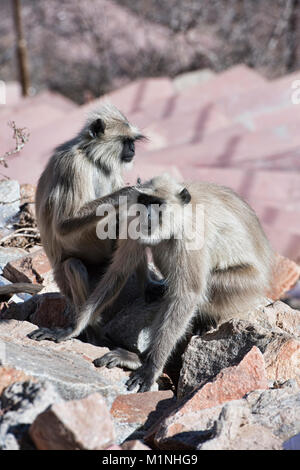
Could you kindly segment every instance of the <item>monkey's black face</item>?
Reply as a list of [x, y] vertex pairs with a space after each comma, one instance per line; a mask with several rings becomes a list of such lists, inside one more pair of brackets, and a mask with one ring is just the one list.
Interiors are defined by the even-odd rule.
[[133, 158], [135, 154], [135, 143], [133, 139], [125, 139], [123, 142], [123, 149], [121, 155], [121, 160], [124, 162], [130, 162]]

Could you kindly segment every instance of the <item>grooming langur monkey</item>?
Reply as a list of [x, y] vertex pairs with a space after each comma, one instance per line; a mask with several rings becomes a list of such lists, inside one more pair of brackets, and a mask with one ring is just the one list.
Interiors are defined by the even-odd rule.
[[[99, 240], [96, 234], [96, 225], [100, 219], [96, 215], [96, 210], [100, 204], [119, 205], [119, 196], [128, 194], [135, 189], [124, 186], [122, 172], [130, 165], [135, 153], [135, 141], [144, 138], [139, 130], [128, 122], [125, 116], [114, 106], [108, 104], [102, 106], [90, 114], [84, 127], [76, 137], [57, 148], [40, 178], [36, 195], [36, 212], [43, 245], [53, 267], [55, 279], [61, 291], [67, 298], [75, 314], [74, 325], [68, 329], [60, 328], [41, 328], [28, 335], [33, 339], [39, 340], [46, 339], [60, 341], [78, 335], [87, 325], [78, 314], [80, 309], [91, 293], [100, 267], [109, 262], [114, 248], [115, 240]], [[148, 282], [147, 260], [140, 258], [137, 269], [141, 285]]]
[[[151, 247], [153, 261], [167, 282], [167, 292], [161, 302], [150, 333], [150, 343], [143, 361], [134, 353], [119, 348], [94, 361], [95, 366], [120, 366], [136, 369], [127, 383], [130, 390], [138, 386], [141, 392], [149, 390], [162, 371], [164, 366], [177, 342], [184, 336], [193, 317], [197, 314], [214, 324], [247, 311], [260, 301], [266, 299], [266, 291], [269, 285], [273, 261], [273, 252], [258, 220], [253, 210], [241, 198], [228, 188], [208, 183], [194, 183], [181, 185], [166, 175], [162, 175], [141, 186], [138, 202], [148, 206], [149, 222], [145, 220], [146, 229], [150, 220], [153, 231], [149, 234], [146, 230], [139, 240], [118, 240], [118, 246], [111, 264], [94, 293], [94, 300], [85, 313], [91, 316], [100, 315], [101, 309], [107, 306], [115, 296], [144, 253], [145, 247]], [[180, 230], [187, 221], [200, 242], [196, 249], [190, 249], [186, 233]], [[197, 204], [204, 208], [204, 216], [199, 222], [195, 218]], [[150, 209], [151, 204], [160, 205], [161, 218], [157, 217]], [[192, 212], [183, 211], [188, 205], [192, 205]], [[171, 226], [167, 215], [171, 214], [174, 218]], [[201, 234], [203, 230], [203, 246], [201, 242]]]

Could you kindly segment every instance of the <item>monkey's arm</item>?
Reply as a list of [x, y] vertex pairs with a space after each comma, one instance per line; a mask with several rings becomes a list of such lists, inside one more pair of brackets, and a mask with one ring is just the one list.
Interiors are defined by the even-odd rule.
[[135, 192], [135, 187], [124, 187], [119, 190], [101, 198], [96, 199], [82, 206], [75, 216], [66, 219], [61, 221], [57, 225], [57, 229], [60, 234], [64, 236], [69, 234], [81, 231], [83, 229], [88, 229], [92, 225], [97, 224], [109, 215], [100, 216], [96, 214], [97, 209], [102, 205], [109, 205], [115, 209], [119, 207], [119, 198], [122, 196], [132, 196]]
[[[169, 253], [170, 262], [169, 266], [168, 289], [168, 293], [163, 300], [151, 328], [150, 344], [147, 351], [146, 359], [140, 369], [133, 373], [127, 383], [128, 389], [131, 390], [138, 386], [138, 391], [143, 392], [149, 390], [162, 372], [165, 364], [177, 343], [187, 330], [188, 325], [199, 305], [205, 300], [205, 296], [208, 274], [208, 264], [204, 260], [204, 253], [200, 264], [194, 265], [193, 255], [186, 252], [178, 241], [177, 249]], [[179, 258], [183, 265], [179, 265]]]

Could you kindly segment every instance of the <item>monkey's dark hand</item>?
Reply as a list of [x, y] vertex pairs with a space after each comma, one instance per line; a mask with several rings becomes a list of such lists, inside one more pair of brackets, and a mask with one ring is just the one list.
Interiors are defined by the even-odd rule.
[[144, 392], [149, 391], [156, 381], [159, 374], [157, 369], [151, 361], [147, 360], [139, 369], [132, 373], [130, 378], [126, 383], [127, 388], [130, 392], [138, 386], [137, 392]]
[[38, 341], [45, 340], [49, 340], [54, 341], [58, 343], [62, 341], [66, 340], [72, 337], [72, 334], [73, 328], [69, 327], [70, 328], [62, 328], [56, 327], [58, 328], [39, 328], [33, 331], [27, 335], [29, 338]]
[[155, 282], [153, 281], [148, 283], [145, 289], [144, 295], [146, 303], [151, 303], [157, 300], [158, 300], [164, 296], [167, 290], [167, 285], [165, 281]]

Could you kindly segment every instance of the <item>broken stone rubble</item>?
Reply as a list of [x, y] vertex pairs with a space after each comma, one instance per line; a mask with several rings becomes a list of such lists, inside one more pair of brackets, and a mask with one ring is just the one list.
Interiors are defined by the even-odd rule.
[[50, 277], [52, 269], [49, 261], [43, 249], [41, 249], [29, 254], [29, 253], [25, 256], [9, 262], [5, 267], [3, 271], [3, 276], [12, 282], [29, 282], [42, 284], [48, 274]]
[[110, 371], [95, 368], [92, 363], [94, 359], [108, 352], [108, 348], [100, 348], [74, 339], [60, 343], [56, 343], [49, 341], [35, 342], [26, 336], [35, 329], [34, 325], [25, 321], [21, 322], [14, 320], [1, 320], [0, 325], [0, 340], [3, 354], [0, 358], [2, 365], [16, 368], [42, 381], [46, 380], [54, 385], [62, 397], [67, 400], [83, 398], [94, 392], [100, 392], [110, 404], [116, 396], [126, 392], [125, 384], [129, 373], [117, 368]]
[[18, 370], [12, 367], [10, 367], [0, 366], [0, 397], [4, 389], [16, 382], [23, 382], [31, 380], [31, 381], [36, 382], [37, 382], [37, 380], [23, 372], [22, 370]]
[[[176, 433], [185, 432], [185, 428], [181, 426], [182, 417], [192, 415], [202, 409], [211, 408], [220, 404], [241, 398], [248, 392], [257, 389], [266, 389], [268, 386], [263, 356], [257, 347], [253, 346], [251, 350], [243, 357], [237, 365], [222, 369], [217, 375], [198, 387], [194, 387], [191, 393], [182, 399], [178, 398], [178, 403], [174, 406], [170, 413], [166, 413], [171, 420], [174, 416], [174, 420], [171, 427], [176, 429]], [[151, 438], [163, 424], [164, 420], [162, 419], [161, 423], [150, 430], [148, 438]]]
[[[94, 346], [77, 340], [73, 340], [58, 344], [47, 341], [37, 343], [28, 339], [26, 335], [35, 327], [31, 324], [24, 321], [7, 320], [0, 323], [0, 340], [5, 346], [4, 366], [16, 367], [29, 377], [33, 377], [38, 381], [43, 380], [50, 381], [61, 394], [61, 399], [81, 399], [96, 391], [106, 399], [107, 406], [111, 407], [113, 399], [112, 416], [116, 433], [115, 444], [123, 445], [124, 440], [129, 440], [133, 438], [143, 439], [146, 430], [140, 431], [147, 416], [147, 410], [142, 414], [142, 407], [143, 395], [132, 394], [133, 398], [124, 396], [127, 392], [124, 384], [129, 374], [119, 369], [95, 369], [91, 363], [93, 359], [105, 353], [107, 349]], [[284, 441], [271, 430], [264, 432], [265, 425], [261, 422], [253, 424], [251, 420], [241, 435], [238, 431], [236, 440], [230, 444], [234, 447], [239, 442], [244, 444], [260, 433], [266, 437], [263, 445], [267, 448], [277, 448]], [[259, 348], [266, 341], [263, 337], [267, 330], [252, 325], [252, 338]], [[189, 422], [190, 412], [186, 411], [180, 417], [180, 426], [184, 422], [188, 433], [193, 433], [193, 427], [194, 415]], [[186, 443], [181, 442], [179, 427], [175, 427], [175, 433], [172, 439], [171, 447], [176, 449], [186, 448]], [[134, 396], [138, 396], [142, 418], [134, 418], [135, 407]], [[210, 333], [212, 341], [222, 342], [223, 335], [215, 331]], [[154, 445], [160, 448], [170, 447], [165, 441], [155, 437]], [[215, 421], [223, 423], [226, 416], [225, 410], [221, 416], [221, 407]], [[216, 389], [212, 396], [220, 396], [221, 387], [216, 380]], [[210, 433], [204, 430], [203, 446], [209, 439]], [[284, 436], [284, 440], [290, 438], [295, 429], [291, 428]], [[210, 446], [221, 446], [220, 441], [211, 441]], [[251, 367], [246, 374], [248, 379], [252, 379]], [[213, 355], [211, 351], [207, 353], [207, 359], [212, 360]], [[262, 353], [256, 350], [256, 358], [262, 357]], [[199, 402], [194, 412], [200, 413]], [[229, 403], [233, 403], [235, 395], [231, 395]], [[205, 384], [199, 386], [205, 394]], [[234, 381], [230, 379], [230, 385], [234, 388]], [[216, 405], [209, 408], [203, 408], [208, 410], [220, 406]], [[274, 337], [274, 331], [266, 337]], [[218, 374], [212, 369], [212, 377]], [[295, 402], [295, 408], [299, 408], [299, 403]], [[226, 370], [222, 366], [221, 375]], [[262, 387], [257, 383], [252, 387]], [[246, 327], [245, 338], [249, 332]], [[234, 359], [230, 358], [231, 366]], [[239, 379], [238, 386], [243, 382]], [[275, 388], [275, 393], [281, 391]], [[148, 418], [152, 415], [148, 408], [149, 413]], [[259, 445], [254, 443], [246, 445]], [[200, 446], [199, 440], [196, 446]], [[262, 443], [262, 439], [257, 440]], [[130, 404], [132, 400], [132, 409]]]
[[28, 254], [25, 249], [14, 247], [0, 247], [0, 266], [1, 272], [3, 272], [3, 268], [10, 262], [27, 255]]
[[[276, 330], [263, 328], [259, 324], [239, 319], [233, 319], [222, 324], [218, 328], [207, 333], [202, 336], [193, 336], [183, 356], [183, 365], [181, 369], [177, 393], [179, 398], [183, 397], [197, 386], [202, 386], [218, 374], [222, 369], [239, 363], [241, 359], [253, 346], [257, 346], [263, 354], [266, 365], [267, 376], [270, 381], [283, 381], [293, 377], [300, 382], [299, 368], [300, 360], [300, 340], [277, 328]], [[298, 324], [300, 324], [300, 312], [294, 312], [294, 316], [298, 316]]]
[[83, 399], [79, 400], [73, 400], [66, 402], [55, 403], [37, 417], [31, 426], [29, 432], [31, 438], [39, 450], [102, 450], [113, 444], [115, 439], [115, 434], [112, 420], [104, 399], [100, 394], [94, 393]]
[[0, 230], [3, 231], [3, 236], [5, 233], [5, 229], [8, 233], [10, 227], [7, 227], [17, 216], [19, 212], [20, 202], [20, 186], [17, 180], [2, 180], [0, 183]]
[[282, 449], [283, 442], [298, 433], [300, 428], [300, 390], [295, 382], [287, 381], [280, 389], [258, 390], [248, 393], [243, 399], [235, 400], [208, 408], [200, 409], [195, 408], [179, 415], [180, 411], [174, 413], [164, 419], [157, 428], [153, 440], [155, 446], [160, 449], [213, 450], [245, 450]]
[[[124, 405], [116, 410], [116, 403], [126, 403], [126, 391], [125, 382], [129, 374], [117, 368], [111, 370], [105, 369], [95, 369], [92, 363], [93, 359], [107, 352], [107, 348], [100, 348], [76, 339], [58, 344], [48, 341], [37, 343], [28, 339], [27, 335], [35, 326], [25, 321], [5, 320], [0, 321], [0, 341], [5, 345], [6, 355], [6, 366], [15, 367], [36, 380], [46, 380], [51, 382], [65, 399], [80, 399], [96, 391], [104, 396], [109, 407], [116, 401], [114, 413], [122, 414], [123, 421], [113, 416], [116, 435], [116, 443], [121, 445], [126, 440], [143, 438], [148, 428], [144, 429], [140, 419], [133, 421], [130, 409], [130, 397], [128, 397], [129, 403], [128, 411], [124, 414]], [[286, 333], [288, 326], [294, 324], [299, 314], [280, 302], [276, 302], [272, 307], [272, 316], [270, 312], [267, 318], [277, 319], [287, 311], [285, 329], [281, 330], [282, 322], [277, 322], [273, 329], [261, 327], [256, 321], [251, 324], [248, 320], [233, 320], [225, 324], [201, 337], [193, 337], [185, 354], [190, 354], [188, 350], [198, 344], [197, 354], [204, 348], [203, 358], [206, 362], [202, 364], [199, 356], [190, 362], [198, 365], [197, 369], [205, 373], [209, 372], [211, 380], [220, 372], [215, 368], [218, 361], [221, 371], [226, 367], [234, 366], [236, 362], [249, 347], [256, 346], [266, 355], [266, 345], [273, 344], [273, 351], [292, 337]], [[249, 427], [243, 436], [254, 436], [258, 428]], [[184, 360], [182, 374], [186, 375], [188, 361]], [[214, 346], [213, 350], [206, 350], [202, 344]], [[177, 448], [186, 448], [175, 438]], [[203, 385], [208, 381], [207, 376], [203, 383], [197, 381], [196, 386]], [[228, 351], [225, 355], [222, 344], [228, 345]], [[190, 386], [195, 386], [189, 370]], [[268, 441], [265, 445], [275, 446], [276, 437], [274, 442]], [[221, 356], [215, 357], [218, 349], [222, 352]], [[182, 384], [178, 390], [180, 396]], [[41, 298], [47, 299], [48, 294]], [[279, 337], [281, 341], [274, 341]], [[241, 437], [239, 442], [244, 442]]]
[[176, 402], [176, 398], [171, 390], [160, 390], [141, 393], [124, 394], [117, 396], [112, 405], [110, 411], [115, 423], [117, 435], [116, 442], [124, 442], [124, 440], [128, 438], [133, 439], [142, 439], [145, 434], [149, 429], [161, 416], [165, 412], [173, 407]]
[[28, 431], [30, 426], [37, 416], [49, 407], [51, 404], [60, 402], [62, 399], [53, 385], [49, 383], [36, 383], [32, 381], [26, 381], [24, 382], [17, 382], [9, 386], [2, 392], [0, 400], [0, 408], [3, 413], [0, 417], [0, 449], [5, 450], [17, 450], [21, 448], [34, 448], [28, 437]]

